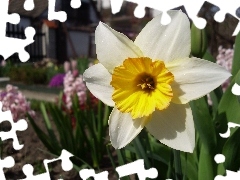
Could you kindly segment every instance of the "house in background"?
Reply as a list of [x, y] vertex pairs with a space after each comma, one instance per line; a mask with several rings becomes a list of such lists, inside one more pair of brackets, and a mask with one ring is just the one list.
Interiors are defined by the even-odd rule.
[[[8, 24], [7, 29], [7, 35], [11, 37], [25, 38], [23, 32], [26, 27], [31, 26], [35, 28], [36, 32], [35, 38], [35, 42], [31, 45], [27, 46], [26, 49], [30, 54], [30, 59], [29, 61], [33, 62], [47, 58], [56, 59], [58, 63], [61, 63], [68, 59], [82, 57], [90, 57], [95, 58], [96, 56], [94, 38], [94, 32], [97, 25], [100, 20], [100, 16], [96, 8], [95, 3], [91, 0], [81, 0], [81, 7], [77, 9], [73, 9], [70, 5], [71, 0], [56, 0], [55, 11], [65, 11], [67, 14], [67, 20], [62, 23], [56, 20], [52, 21], [48, 21], [47, 17], [48, 13], [48, 0], [34, 0], [35, 8], [31, 11], [26, 11], [23, 7], [25, 0], [11, 0], [9, 3], [9, 13], [18, 13], [22, 19], [18, 25], [14, 25]], [[14, 59], [14, 56], [9, 58]]]
[[[110, 0], [103, 0], [105, 1], [100, 0], [96, 0], [97, 4], [97, 8], [98, 6], [103, 21], [109, 25], [114, 29], [126, 35], [131, 39], [134, 40], [135, 38], [141, 30], [152, 18], [153, 17], [151, 9], [146, 7], [145, 10], [145, 16], [142, 18], [138, 18], [134, 16], [134, 11], [138, 4], [127, 1], [123, 1], [121, 8], [119, 12], [115, 14], [112, 14], [110, 3]], [[107, 6], [104, 7], [104, 1], [106, 4], [106, 1], [109, 1]]]
[[[25, 28], [29, 26], [37, 27], [34, 25], [41, 21], [41, 18], [40, 20], [41, 15], [45, 10], [46, 12], [48, 0], [34, 1], [35, 3], [35, 7], [39, 7], [37, 8], [36, 8], [32, 11], [26, 11], [23, 7], [25, 0], [10, 0], [9, 3], [9, 7], [8, 9], [9, 13], [18, 13], [20, 16], [20, 20], [19, 24], [15, 25], [13, 24], [7, 23], [6, 36], [11, 37], [15, 37], [20, 39], [24, 39], [26, 38], [24, 32]], [[35, 43], [31, 44], [25, 48], [28, 53], [30, 54], [30, 58], [28, 62], [30, 61], [33, 62], [41, 60], [47, 56], [42, 52], [42, 39], [46, 36], [42, 33], [40, 29], [36, 28], [36, 33], [34, 37]], [[19, 63], [20, 61], [17, 54], [16, 53], [9, 57], [10, 58], [12, 62], [16, 62]]]

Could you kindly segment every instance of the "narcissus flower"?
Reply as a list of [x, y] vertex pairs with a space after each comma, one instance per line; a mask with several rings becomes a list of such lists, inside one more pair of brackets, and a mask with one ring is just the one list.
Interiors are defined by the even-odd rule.
[[195, 133], [192, 112], [188, 102], [199, 98], [205, 95], [223, 83], [231, 74], [217, 64], [193, 57], [189, 57], [190, 53], [190, 26], [189, 21], [186, 15], [179, 11], [169, 11], [172, 20], [170, 24], [165, 26], [161, 24], [161, 15], [151, 20], [143, 29], [133, 42], [124, 35], [112, 29], [105, 24], [100, 22], [95, 32], [97, 57], [100, 63], [92, 66], [86, 70], [83, 76], [87, 86], [92, 93], [106, 104], [114, 107], [109, 119], [109, 127], [111, 143], [116, 148], [122, 148], [132, 141], [140, 132], [145, 126], [150, 133], [162, 143], [172, 148], [183, 151], [192, 152], [195, 145]]

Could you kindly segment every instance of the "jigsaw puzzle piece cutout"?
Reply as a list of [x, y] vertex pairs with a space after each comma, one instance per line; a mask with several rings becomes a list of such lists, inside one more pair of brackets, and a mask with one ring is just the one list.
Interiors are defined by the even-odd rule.
[[34, 0], [25, 0], [24, 7], [24, 8], [26, 11], [30, 11], [34, 9], [35, 5], [34, 4]]
[[119, 12], [122, 6], [123, 2], [123, 0], [110, 0], [112, 14], [115, 14]]
[[8, 14], [8, 10], [9, 0], [1, 0], [0, 3], [1, 7], [0, 5], [0, 13], [1, 17], [0, 18], [0, 22], [8, 22], [14, 24], [15, 24], [14, 21], [15, 23], [18, 19], [20, 22], [20, 16], [16, 13]]
[[6, 31], [6, 23], [8, 22], [12, 24], [18, 24], [20, 21], [20, 16], [18, 14], [14, 13], [12, 14], [8, 14], [8, 2], [9, 4], [8, 0], [1, 0], [0, 3], [0, 22], [1, 26], [0, 31], [0, 39], [4, 37], [5, 37]]
[[214, 159], [217, 164], [224, 163], [225, 161], [225, 156], [222, 154], [216, 154], [214, 158]]
[[0, 170], [1, 168], [0, 173], [0, 178], [1, 180], [5, 180], [6, 179], [3, 171], [3, 168], [10, 168], [14, 166], [15, 162], [13, 158], [14, 157], [9, 156], [5, 158], [3, 159], [4, 160], [0, 159]]
[[[184, 5], [185, 9], [186, 9], [189, 16], [194, 22], [194, 23], [198, 28], [203, 29], [206, 25], [206, 20], [200, 17], [197, 17], [197, 13], [198, 13], [205, 0], [191, 1], [193, 0], [168, 0], [168, 2], [162, 2], [158, 0], [145, 0], [141, 1], [135, 0], [127, 0], [127, 1], [138, 4], [138, 5], [134, 11], [135, 18], [136, 17], [140, 18], [144, 17], [145, 13], [145, 7], [151, 8], [162, 12], [163, 13], [161, 21], [162, 24], [165, 25], [169, 24], [171, 21], [171, 19], [167, 12], [168, 10], [176, 8]], [[115, 1], [117, 0], [111, 0], [110, 3], [111, 3], [112, 13], [114, 14], [120, 11], [123, 1], [124, 0]]]
[[25, 47], [30, 44], [34, 42], [34, 40], [33, 38], [35, 34], [35, 29], [31, 27], [27, 27], [24, 33], [26, 37], [26, 39], [20, 39], [9, 37], [4, 37], [0, 38], [0, 42], [6, 42], [4, 43], [0, 43], [0, 54], [6, 59], [16, 52], [17, 53], [18, 53], [19, 58], [22, 62], [26, 62], [29, 58], [29, 53], [26, 52]]
[[26, 176], [26, 178], [21, 180], [50, 180], [50, 176], [48, 168], [46, 170], [47, 172], [41, 174], [35, 175], [33, 175], [33, 166], [30, 164], [25, 164], [22, 169], [23, 172]]
[[[144, 17], [145, 13], [145, 7], [148, 7], [162, 12], [163, 14], [161, 22], [163, 25], [167, 25], [171, 20], [170, 16], [167, 13], [167, 11], [183, 5], [185, 8], [189, 17], [191, 18], [197, 28], [201, 29], [205, 28], [207, 22], [204, 18], [200, 17], [197, 15], [201, 8], [204, 3], [208, 2], [214, 4], [220, 8], [220, 11], [218, 12], [214, 15], [215, 21], [219, 22], [223, 22], [225, 18], [226, 14], [230, 14], [239, 20], [240, 18], [236, 14], [237, 8], [240, 7], [240, 1], [232, 0], [227, 1], [225, 0], [207, 0], [209, 1], [201, 0], [196, 1], [188, 0], [169, 0], [166, 2], [161, 1], [157, 0], [144, 0], [140, 1], [136, 0], [125, 0], [131, 2], [138, 4], [138, 5], [134, 11], [134, 15], [139, 18], [140, 18]], [[111, 7], [113, 15], [120, 11], [121, 8], [123, 3], [123, 0], [110, 0]], [[240, 29], [240, 21], [236, 26], [236, 27], [233, 33], [233, 36], [237, 35]]]
[[23, 171], [26, 176], [26, 178], [21, 180], [50, 180], [50, 175], [48, 167], [48, 164], [56, 161], [61, 160], [62, 162], [61, 166], [64, 171], [68, 171], [72, 169], [73, 168], [73, 164], [70, 159], [73, 155], [67, 151], [63, 149], [60, 156], [57, 158], [56, 158], [49, 160], [46, 159], [43, 161], [46, 172], [41, 174], [35, 175], [33, 175], [33, 166], [31, 164], [27, 164], [23, 166]]
[[[216, 13], [220, 12], [221, 10], [219, 7], [206, 1], [203, 5], [201, 9], [198, 14], [198, 16], [203, 18], [207, 20], [207, 22], [211, 22], [211, 24], [208, 23], [207, 26], [212, 26], [209, 28], [214, 29], [222, 33], [222, 36], [224, 36], [228, 38], [228, 39], [232, 39], [235, 31], [236, 31], [236, 27], [237, 27], [239, 23], [239, 19], [238, 19], [230, 14], [229, 13], [225, 14], [225, 18], [223, 22], [220, 22], [216, 21], [214, 17], [215, 17]], [[214, 27], [213, 25], [214, 23]]]
[[34, 42], [33, 37], [35, 34], [35, 29], [31, 27], [26, 28], [24, 34], [25, 32], [26, 39], [21, 39], [9, 37], [6, 37], [6, 26], [7, 22], [11, 23], [12, 24], [18, 24], [20, 20], [20, 16], [19, 15], [15, 13], [11, 14], [8, 14], [8, 0], [1, 0], [0, 3], [0, 22], [1, 26], [0, 31], [0, 55], [2, 55], [5, 60], [13, 54], [17, 52], [19, 57], [22, 62], [26, 62], [29, 58], [29, 54], [25, 51], [25, 47], [30, 44]]
[[139, 160], [135, 161], [131, 163], [121, 166], [116, 168], [117, 173], [118, 171], [119, 177], [119, 178], [127, 176], [134, 174], [138, 174], [137, 175], [139, 179], [140, 180], [145, 180], [147, 178], [153, 179], [157, 177], [158, 175], [158, 170], [157, 172], [156, 168], [151, 168], [147, 170], [145, 169], [144, 164], [144, 160], [142, 159]]
[[[238, 73], [235, 78], [235, 82], [233, 86], [232, 87], [231, 92], [235, 95], [237, 96], [239, 103], [240, 101], [240, 84], [239, 86], [240, 82], [240, 76]], [[239, 17], [240, 15], [240, 7], [238, 8], [239, 10]]]
[[237, 14], [236, 16], [236, 11], [239, 6], [240, 8], [240, 1], [232, 0], [224, 1], [226, 0], [208, 0], [209, 3], [214, 4], [214, 5], [219, 7], [220, 9], [220, 11], [219, 11], [215, 14], [214, 19], [218, 22], [223, 22], [225, 18], [225, 15], [228, 13], [235, 17], [236, 18], [238, 18]]
[[166, 3], [161, 3], [157, 0], [153, 0], [151, 4], [149, 2], [145, 2], [149, 5], [147, 7], [155, 9], [163, 12], [163, 14], [161, 22], [164, 25], [166, 25], [170, 23], [171, 22], [171, 18], [170, 17], [167, 13], [170, 9], [174, 9], [183, 5], [186, 10], [187, 14], [193, 21], [196, 27], [200, 28], [198, 29], [203, 29], [206, 25], [206, 20], [203, 18], [197, 16], [197, 15], [205, 0], [192, 1], [190, 0], [170, 0]]
[[46, 169], [47, 165], [47, 164], [52, 162], [60, 160], [62, 161], [61, 166], [62, 164], [62, 168], [64, 171], [68, 171], [72, 169], [73, 168], [73, 164], [70, 159], [71, 156], [72, 158], [73, 154], [72, 154], [67, 151], [63, 149], [60, 156], [58, 158], [50, 160], [44, 160], [44, 165]]
[[235, 171], [226, 170], [226, 176], [218, 175], [213, 179], [216, 180], [235, 180], [240, 179], [240, 171], [234, 172]]
[[108, 172], [106, 171], [102, 171], [104, 172], [98, 173], [96, 175], [95, 170], [91, 169], [84, 169], [79, 172], [80, 177], [84, 180], [86, 180], [91, 177], [95, 178], [93, 179], [96, 180], [108, 180]]
[[206, 26], [207, 22], [204, 18], [197, 16], [198, 13], [203, 5], [205, 1], [206, 0], [191, 1], [193, 0], [184, 0], [183, 4], [186, 10], [188, 15], [193, 22], [197, 28], [202, 29], [204, 29]]
[[224, 133], [219, 133], [219, 135], [223, 138], [228, 138], [230, 135], [230, 130], [231, 128], [240, 127], [240, 124], [232, 123], [233, 122], [228, 122], [228, 128], [226, 132]]
[[80, 8], [81, 4], [81, 0], [71, 0], [70, 4], [72, 8], [77, 9], [75, 8]]
[[236, 12], [237, 10], [240, 6], [240, 1], [232, 0], [224, 1], [226, 0], [208, 0], [209, 3], [214, 4], [214, 5], [219, 7], [220, 9], [214, 16], [215, 21], [222, 23], [225, 19], [226, 21], [226, 14], [231, 14], [231, 16], [234, 16], [237, 20], [238, 18], [238, 24], [237, 24], [235, 29], [232, 35], [235, 36], [237, 35], [240, 30], [240, 21], [239, 23], [240, 18], [237, 16]]
[[[219, 175], [218, 174], [218, 178], [222, 176], [224, 174], [226, 173], [226, 171], [223, 163], [225, 162], [225, 156], [222, 154], [216, 154], [214, 157], [215, 162], [218, 164], [218, 169], [224, 169], [224, 172], [222, 172], [222, 175]], [[217, 176], [216, 176], [214, 180], [215, 180]]]
[[168, 10], [176, 8], [183, 5], [184, 0], [177, 0], [179, 1], [173, 0], [168, 0], [168, 3], [161, 3], [157, 0], [153, 0], [149, 1], [145, 0], [144, 1], [132, 0], [128, 0], [131, 2], [138, 4], [134, 12], [139, 12], [135, 14], [139, 16], [136, 17], [144, 17], [145, 13], [145, 7], [146, 7], [150, 8], [155, 9], [162, 12], [161, 24], [166, 25], [170, 23], [171, 22], [171, 18], [169, 14], [167, 12]]
[[65, 22], [67, 18], [67, 16], [66, 12], [62, 11], [56, 12], [55, 9], [56, 0], [48, 0], [48, 19], [49, 21], [54, 20], [59, 20], [61, 22]]
[[0, 132], [0, 136], [3, 141], [7, 139], [13, 139], [13, 148], [16, 150], [20, 150], [23, 146], [24, 145], [20, 145], [16, 132], [17, 131], [22, 131], [26, 130], [28, 126], [27, 122], [23, 119], [20, 120], [16, 122], [14, 122], [12, 116], [11, 111], [2, 111], [2, 102], [0, 102], [0, 123], [4, 121], [9, 121], [7, 122], [11, 123], [11, 127], [12, 127], [10, 131], [6, 132]]
[[143, 18], [145, 15], [145, 6], [139, 5], [135, 8], [134, 12], [134, 16], [138, 18]]
[[240, 86], [236, 83], [235, 83], [232, 88], [231, 90], [234, 95], [239, 96], [240, 96]]

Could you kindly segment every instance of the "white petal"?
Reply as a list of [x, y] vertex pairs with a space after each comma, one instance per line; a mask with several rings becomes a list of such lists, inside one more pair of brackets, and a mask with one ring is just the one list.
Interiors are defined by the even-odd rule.
[[126, 146], [128, 144], [140, 133], [144, 126], [144, 118], [132, 119], [131, 115], [128, 113], [122, 113], [118, 110], [115, 108], [114, 108], [110, 116], [109, 123], [109, 133], [111, 142], [114, 148], [119, 149]]
[[167, 11], [171, 18], [171, 23], [167, 25], [162, 25], [161, 22], [162, 14], [161, 14], [150, 21], [143, 29], [137, 37], [134, 43], [141, 49], [144, 55], [153, 59], [156, 59], [164, 61], [169, 61], [181, 58], [190, 56], [190, 44], [191, 46], [190, 37], [190, 24], [188, 19], [186, 15], [180, 11]]
[[189, 102], [189, 101], [197, 99], [205, 95], [213, 90], [222, 84], [226, 80], [232, 75], [227, 71], [227, 70], [220, 66], [215, 63], [210, 62], [206, 60], [204, 60], [197, 58], [193, 57], [191, 58], [187, 58], [170, 62], [165, 65], [171, 73], [173, 73], [175, 82], [171, 85], [173, 90], [173, 97], [172, 101], [176, 103], [184, 104]]
[[124, 60], [129, 57], [134, 57], [143, 56], [141, 50], [126, 36], [114, 30], [105, 24], [100, 22], [96, 29], [95, 34], [96, 51], [98, 60], [110, 71], [108, 72], [112, 72], [115, 67], [121, 65]]
[[102, 64], [98, 63], [98, 64], [92, 66], [87, 69], [83, 74], [83, 79], [86, 83], [86, 85], [92, 94], [99, 99], [104, 103], [110, 106], [114, 106], [115, 104], [113, 100], [112, 99], [113, 88], [110, 84], [111, 80], [111, 75], [108, 71]]
[[160, 111], [155, 111], [152, 116], [152, 120], [150, 120], [146, 127], [151, 134], [161, 142], [166, 145], [172, 148], [183, 151], [188, 152], [193, 152], [193, 151], [195, 144], [195, 132], [194, 125], [191, 108], [190, 108], [188, 104], [182, 105], [172, 103], [167, 109]]

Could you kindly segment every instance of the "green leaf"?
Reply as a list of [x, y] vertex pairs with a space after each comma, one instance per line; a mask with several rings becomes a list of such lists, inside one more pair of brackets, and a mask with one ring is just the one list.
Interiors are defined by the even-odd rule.
[[234, 86], [235, 80], [236, 79], [233, 79], [230, 84], [223, 96], [219, 104], [218, 110], [219, 114], [224, 113], [226, 114], [227, 120], [228, 122], [232, 122], [240, 124], [240, 105], [238, 100], [238, 96], [234, 95], [231, 91], [233, 84]]
[[211, 62], [216, 62], [216, 61], [212, 55], [207, 51], [206, 51], [203, 57], [203, 59], [207, 60]]
[[[195, 164], [194, 154], [191, 153], [181, 152], [181, 158], [182, 166], [182, 170], [185, 180], [186, 178], [192, 180], [197, 179], [198, 175], [198, 170], [196, 162]], [[194, 152], [195, 154], [195, 151]]]
[[239, 86], [240, 84], [240, 70], [238, 70], [238, 72], [235, 77], [235, 84], [236, 82]]
[[134, 146], [136, 151], [136, 153], [139, 158], [143, 158], [146, 165], [146, 168], [151, 168], [151, 165], [148, 158], [146, 153], [147, 151], [146, 147], [144, 146], [143, 145], [142, 141], [139, 140], [139, 136], [137, 136], [133, 141]]
[[201, 180], [213, 180], [215, 178], [217, 170], [217, 165], [214, 160], [213, 155], [209, 153], [209, 150], [204, 147], [206, 146], [201, 146], [200, 156], [199, 160], [198, 169], [198, 179]]
[[223, 148], [223, 155], [225, 156], [225, 160], [224, 165], [226, 169], [233, 171], [237, 171], [239, 170], [240, 160], [240, 143], [239, 139], [240, 135], [240, 128], [237, 128], [237, 129], [228, 139]]
[[192, 24], [191, 29], [191, 54], [196, 57], [201, 58], [202, 58], [206, 51], [207, 47], [207, 41], [206, 30], [204, 29], [200, 29], [195, 26], [193, 22]]
[[34, 130], [39, 138], [48, 150], [54, 154], [58, 154], [58, 150], [57, 152], [54, 146], [49, 139], [49, 138], [37, 125], [32, 117], [29, 114], [27, 115], [30, 122]]
[[239, 59], [240, 55], [240, 33], [238, 33], [238, 35], [236, 37], [235, 42], [234, 53], [232, 65], [232, 73], [233, 77], [232, 78], [236, 75], [240, 68], [240, 57]]
[[206, 148], [206, 150], [210, 153], [214, 154], [217, 142], [216, 141], [216, 134], [214, 126], [211, 115], [210, 116], [208, 105], [204, 97], [201, 98], [190, 102], [190, 104], [192, 111], [195, 127], [199, 135], [201, 141]]
[[218, 110], [218, 106], [222, 96], [222, 92], [221, 87], [219, 87], [213, 91], [210, 92], [210, 97], [212, 104], [210, 107], [212, 112], [212, 116], [215, 116], [217, 114]]
[[52, 128], [50, 120], [46, 111], [46, 108], [43, 102], [42, 104], [41, 102], [40, 107], [43, 117], [44, 121], [48, 132], [49, 138], [54, 147], [60, 152], [61, 152], [61, 149], [59, 145], [58, 141], [54, 132]]

